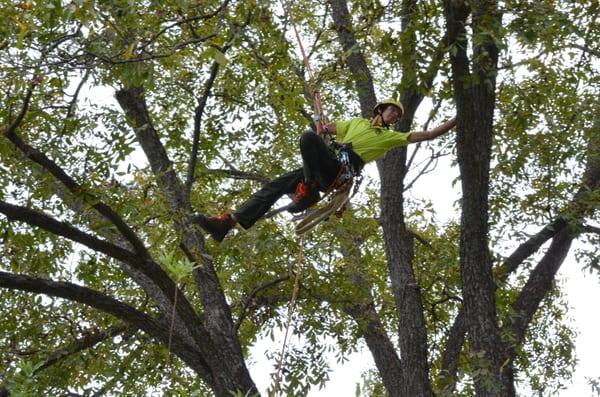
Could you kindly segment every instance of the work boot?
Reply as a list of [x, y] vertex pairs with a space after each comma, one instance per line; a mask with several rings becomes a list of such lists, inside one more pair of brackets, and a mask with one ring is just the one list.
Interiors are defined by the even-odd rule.
[[297, 184], [294, 198], [292, 203], [288, 205], [287, 210], [292, 213], [301, 212], [313, 205], [317, 203], [320, 199], [320, 195], [315, 181], [308, 183], [308, 184], [302, 181]]
[[230, 230], [235, 226], [236, 222], [233, 218], [230, 213], [225, 213], [219, 216], [211, 217], [207, 217], [203, 214], [199, 214], [193, 217], [192, 223], [198, 223], [204, 230], [210, 234], [212, 238], [218, 242], [221, 242]]

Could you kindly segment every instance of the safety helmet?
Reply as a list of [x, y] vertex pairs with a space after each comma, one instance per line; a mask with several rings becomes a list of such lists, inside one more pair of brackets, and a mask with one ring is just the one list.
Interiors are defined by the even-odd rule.
[[387, 105], [392, 105], [396, 107], [400, 110], [400, 117], [404, 112], [404, 108], [402, 104], [400, 102], [393, 99], [387, 99], [380, 102], [374, 107], [373, 112], [374, 116], [378, 115], [381, 107]]

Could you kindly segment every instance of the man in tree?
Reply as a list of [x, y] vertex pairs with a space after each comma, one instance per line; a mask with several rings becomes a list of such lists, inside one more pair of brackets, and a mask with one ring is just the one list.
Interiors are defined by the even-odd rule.
[[229, 231], [238, 223], [247, 230], [267, 212], [276, 201], [285, 194], [295, 193], [292, 203], [285, 208], [292, 213], [300, 212], [317, 203], [321, 197], [319, 192], [326, 192], [339, 184], [339, 176], [349, 167], [353, 173], [359, 173], [365, 164], [381, 157], [388, 151], [396, 147], [433, 139], [448, 132], [456, 123], [454, 118], [429, 131], [402, 133], [389, 129], [402, 115], [404, 111], [402, 104], [392, 99], [388, 99], [375, 105], [372, 119], [357, 118], [329, 124], [324, 127], [325, 132], [336, 135], [348, 156], [348, 164], [343, 164], [333, 151], [318, 134], [307, 132], [300, 137], [300, 149], [303, 161], [303, 167], [282, 175], [266, 184], [246, 201], [235, 211], [212, 217], [199, 214], [194, 217], [194, 222], [200, 224], [216, 241], [221, 242]]

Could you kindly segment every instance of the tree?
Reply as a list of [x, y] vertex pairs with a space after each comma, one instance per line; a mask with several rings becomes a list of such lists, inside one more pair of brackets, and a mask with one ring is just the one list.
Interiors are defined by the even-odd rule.
[[[296, 138], [310, 121], [310, 89], [288, 33], [291, 14], [272, 2], [111, 1], [56, 1], [2, 6], [2, 19], [16, 22], [3, 26], [1, 81], [5, 106], [0, 110], [1, 226], [3, 231], [0, 282], [3, 305], [2, 394], [58, 393], [140, 395], [140, 390], [223, 396], [258, 393], [247, 367], [247, 351], [253, 342], [284, 325], [296, 258], [301, 248], [284, 218], [266, 221], [215, 246], [190, 221], [196, 211], [212, 213], [235, 206], [262, 182], [297, 163]], [[429, 121], [457, 113], [457, 135], [431, 145], [435, 158], [455, 151], [462, 194], [460, 222], [442, 225], [427, 215], [427, 203], [408, 198], [413, 175], [429, 171], [431, 162], [419, 168], [406, 148], [394, 150], [377, 162], [380, 188], [367, 187], [362, 199], [341, 220], [327, 222], [309, 237], [303, 250], [305, 267], [294, 326], [306, 341], [306, 347], [289, 352], [283, 391], [297, 396], [326, 381], [325, 336], [334, 337], [337, 354], [342, 358], [363, 339], [377, 364], [376, 386], [380, 381], [388, 396], [445, 394], [514, 395], [521, 374], [533, 390], [557, 389], [573, 365], [571, 338], [555, 277], [574, 240], [585, 238], [597, 246], [598, 226], [591, 221], [599, 205], [600, 141], [597, 95], [598, 2], [547, 2], [445, 1], [442, 5], [405, 0], [388, 4], [331, 0], [324, 4], [304, 0], [292, 3], [293, 21], [301, 26], [327, 110], [337, 119], [358, 112], [368, 118], [379, 94], [399, 93], [406, 110], [396, 129], [409, 131], [425, 98], [434, 102]], [[595, 250], [580, 253], [593, 269], [598, 259]], [[102, 104], [102, 94], [115, 98]]]

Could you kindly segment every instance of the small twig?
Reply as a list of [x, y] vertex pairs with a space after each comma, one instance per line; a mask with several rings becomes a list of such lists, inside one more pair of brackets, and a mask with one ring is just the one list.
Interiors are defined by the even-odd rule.
[[77, 87], [73, 95], [73, 97], [68, 107], [68, 110], [64, 120], [65, 122], [61, 131], [58, 136], [64, 136], [66, 132], [67, 128], [67, 122], [72, 116], [74, 112], [79, 95], [80, 91], [87, 80], [90, 74], [90, 70], [87, 70], [85, 74], [80, 82]]
[[264, 290], [274, 286], [291, 278], [291, 274], [285, 275], [278, 278], [265, 283], [253, 289], [250, 293], [242, 302], [242, 307], [238, 318], [235, 325], [235, 329], [238, 330], [242, 322], [246, 316], [246, 312], [255, 296], [260, 292]]
[[232, 178], [232, 179], [253, 180], [263, 183], [266, 183], [270, 181], [270, 179], [265, 177], [262, 175], [257, 173], [238, 170], [232, 167], [232, 169], [209, 169], [204, 172], [212, 174], [224, 174]]
[[[437, 113], [442, 104], [442, 100], [443, 99], [439, 98], [431, 112], [428, 118], [422, 127], [423, 131], [427, 131], [428, 128], [430, 123], [434, 117]], [[412, 153], [410, 158], [406, 165], [406, 170], [410, 169], [411, 166], [414, 160], [416, 155], [420, 148], [422, 142], [418, 142], [416, 146]]]

